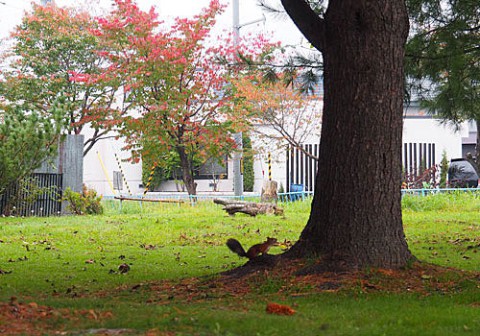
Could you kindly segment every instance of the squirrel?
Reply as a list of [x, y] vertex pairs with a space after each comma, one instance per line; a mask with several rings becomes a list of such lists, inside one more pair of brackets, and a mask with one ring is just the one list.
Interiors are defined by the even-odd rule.
[[228, 239], [226, 243], [227, 247], [233, 252], [237, 254], [241, 257], [246, 257], [251, 260], [257, 257], [261, 254], [266, 254], [271, 247], [277, 244], [277, 239], [268, 237], [266, 241], [262, 243], [256, 244], [252, 246], [246, 252], [243, 247], [239, 241], [233, 238]]

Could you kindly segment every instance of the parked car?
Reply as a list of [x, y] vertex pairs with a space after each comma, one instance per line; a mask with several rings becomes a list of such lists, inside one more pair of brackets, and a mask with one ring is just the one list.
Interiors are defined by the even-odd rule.
[[473, 165], [466, 159], [462, 158], [452, 159], [451, 160], [448, 171], [448, 186], [452, 188], [477, 188], [478, 184], [479, 177]]

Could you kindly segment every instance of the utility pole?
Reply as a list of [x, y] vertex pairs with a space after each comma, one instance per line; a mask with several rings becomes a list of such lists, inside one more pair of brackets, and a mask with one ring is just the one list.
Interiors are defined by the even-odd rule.
[[[243, 180], [242, 162], [243, 158], [243, 147], [242, 132], [234, 133], [234, 140], [237, 147], [233, 155], [233, 188], [235, 196], [242, 196], [244, 187]], [[232, 0], [233, 12], [233, 23], [234, 45], [238, 47], [239, 39], [239, 33], [240, 29], [239, 18], [239, 0]]]
[[[243, 194], [244, 183], [243, 182], [243, 147], [242, 132], [234, 133], [234, 140], [238, 149], [234, 152], [233, 159], [233, 188], [235, 196], [242, 196]], [[238, 47], [240, 35], [240, 28], [247, 25], [265, 21], [265, 15], [263, 18], [256, 20], [240, 25], [239, 20], [239, 0], [232, 0], [233, 14], [233, 23], [234, 45]]]

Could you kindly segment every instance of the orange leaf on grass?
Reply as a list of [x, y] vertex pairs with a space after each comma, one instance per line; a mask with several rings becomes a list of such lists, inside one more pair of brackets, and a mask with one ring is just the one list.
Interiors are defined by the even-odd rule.
[[295, 314], [296, 311], [290, 307], [286, 305], [283, 305], [275, 303], [268, 303], [266, 308], [266, 312], [270, 314], [283, 315], [291, 315]]

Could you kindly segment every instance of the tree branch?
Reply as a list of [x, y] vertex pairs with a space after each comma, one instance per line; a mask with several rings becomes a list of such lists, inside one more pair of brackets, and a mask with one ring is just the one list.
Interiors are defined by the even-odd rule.
[[470, 53], [475, 52], [480, 50], [480, 46], [476, 46], [468, 48], [463, 49], [461, 49], [454, 53], [450, 53], [441, 55], [430, 56], [418, 55], [411, 53], [407, 53], [404, 55], [408, 58], [416, 59], [437, 60], [447, 59]]
[[325, 46], [325, 21], [319, 17], [305, 0], [280, 0], [287, 13], [301, 32], [314, 47], [320, 51], [323, 51]]

